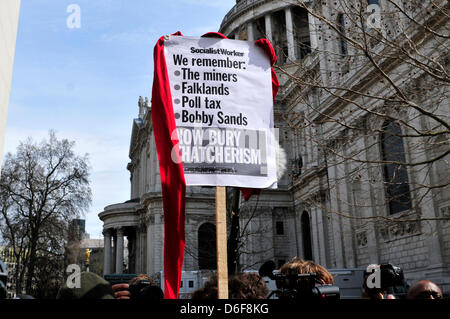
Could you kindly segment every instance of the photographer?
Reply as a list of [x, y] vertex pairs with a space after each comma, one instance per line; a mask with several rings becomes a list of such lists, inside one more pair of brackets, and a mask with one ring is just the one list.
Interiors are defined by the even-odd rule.
[[132, 278], [128, 283], [122, 283], [113, 285], [112, 288], [114, 292], [114, 297], [117, 299], [135, 299], [158, 300], [163, 299], [163, 293], [161, 289], [156, 286], [152, 278], [145, 274], [141, 274], [136, 277]]
[[266, 262], [260, 267], [259, 272], [262, 277], [266, 276], [276, 281], [277, 290], [271, 292], [268, 298], [275, 294], [280, 299], [306, 299], [329, 300], [336, 300], [340, 299], [340, 294], [339, 287], [333, 286], [334, 280], [332, 275], [322, 266], [312, 261], [306, 261], [297, 257], [295, 257], [281, 267], [279, 273], [274, 273], [275, 267], [275, 263], [271, 261]]
[[324, 284], [332, 285], [334, 282], [333, 276], [322, 266], [312, 261], [306, 261], [298, 257], [294, 257], [288, 262], [283, 265], [280, 269], [280, 273], [285, 275], [302, 274], [306, 274], [315, 273], [317, 280]]
[[[401, 268], [388, 264], [370, 264], [364, 273], [363, 285], [362, 290], [363, 290], [362, 297], [366, 299], [398, 299], [391, 292], [395, 292], [395, 290], [403, 290], [406, 294], [407, 285]], [[397, 293], [401, 293], [401, 291], [397, 291]], [[369, 282], [371, 283], [369, 288]], [[378, 277], [378, 282], [376, 282]]]
[[375, 289], [369, 289], [367, 285], [367, 281], [369, 280], [370, 273], [366, 271], [364, 274], [363, 284], [362, 291], [362, 298], [365, 299], [385, 299], [385, 295], [387, 294], [387, 290]]

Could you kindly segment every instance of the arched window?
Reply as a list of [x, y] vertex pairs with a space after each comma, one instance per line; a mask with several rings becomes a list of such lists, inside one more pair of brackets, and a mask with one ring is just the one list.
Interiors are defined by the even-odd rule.
[[302, 214], [301, 219], [301, 226], [303, 243], [303, 247], [304, 259], [307, 260], [312, 260], [312, 244], [311, 235], [310, 222], [309, 215], [305, 210]]
[[407, 171], [406, 166], [400, 164], [406, 162], [405, 152], [401, 127], [396, 123], [392, 121], [386, 121], [383, 126], [383, 132], [381, 135], [382, 157], [383, 161], [388, 162], [395, 162], [393, 163], [384, 163], [384, 177], [387, 200], [389, 205], [389, 213], [394, 214], [411, 209], [411, 198]]
[[342, 34], [339, 34], [340, 44], [340, 52], [342, 57], [345, 57], [348, 53], [347, 47], [347, 43], [343, 35], [345, 35], [345, 24], [344, 15], [341, 13], [339, 13], [337, 17], [337, 23], [338, 23], [337, 27], [339, 31]]
[[216, 228], [214, 224], [209, 223], [205, 223], [200, 226], [198, 233], [198, 257], [199, 269], [217, 269], [216, 254]]

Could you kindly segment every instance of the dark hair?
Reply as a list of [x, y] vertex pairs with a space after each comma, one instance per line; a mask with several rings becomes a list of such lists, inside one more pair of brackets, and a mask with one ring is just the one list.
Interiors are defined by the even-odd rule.
[[269, 291], [267, 287], [263, 278], [258, 275], [254, 273], [243, 273], [243, 274], [232, 277], [229, 283], [230, 291], [230, 299], [265, 299]]
[[217, 284], [217, 276], [214, 275], [210, 277], [210, 278], [204, 285], [202, 288], [200, 288], [193, 292], [191, 299], [217, 299], [218, 297]]
[[325, 268], [319, 264], [312, 261], [308, 261], [297, 257], [294, 257], [288, 262], [283, 265], [280, 269], [280, 273], [287, 275], [290, 274], [303, 274], [316, 273], [317, 279], [322, 281], [326, 284], [334, 284], [334, 279], [330, 272]]
[[139, 280], [147, 280], [152, 284], [150, 285], [155, 285], [155, 283], [153, 279], [149, 276], [145, 274], [141, 274], [131, 279], [128, 283], [130, 285]]

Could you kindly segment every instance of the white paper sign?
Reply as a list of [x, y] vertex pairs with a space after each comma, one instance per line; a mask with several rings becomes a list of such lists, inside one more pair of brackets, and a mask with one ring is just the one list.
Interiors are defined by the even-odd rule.
[[273, 125], [273, 104], [271, 74], [271, 66], [268, 57], [262, 49], [247, 41], [210, 38], [171, 36], [164, 41], [165, 53], [181, 155], [187, 185], [231, 186], [257, 188], [277, 188]]

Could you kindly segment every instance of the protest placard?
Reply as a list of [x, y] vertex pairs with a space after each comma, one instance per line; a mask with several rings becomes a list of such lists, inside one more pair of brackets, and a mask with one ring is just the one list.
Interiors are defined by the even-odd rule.
[[178, 139], [178, 145], [181, 155], [181, 159], [175, 149], [172, 155], [174, 161], [182, 161], [187, 186], [188, 185], [230, 186], [257, 188], [276, 188], [275, 137], [273, 127], [273, 106], [271, 66], [268, 56], [262, 49], [251, 42], [226, 39], [170, 36], [165, 39], [164, 48], [177, 130], [172, 139]]

